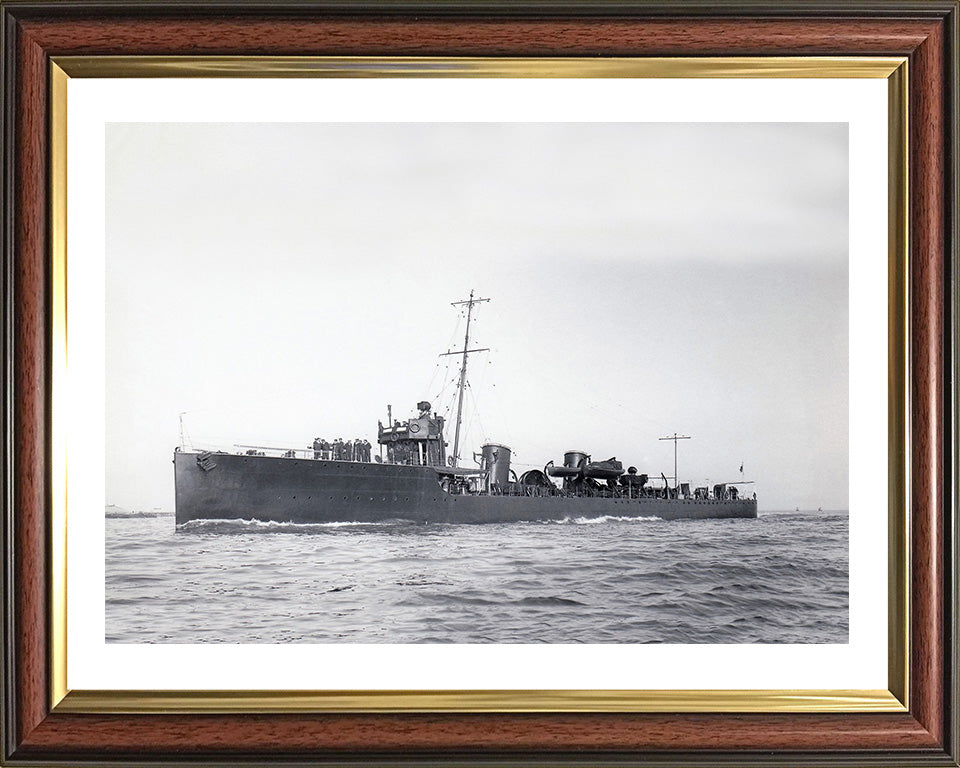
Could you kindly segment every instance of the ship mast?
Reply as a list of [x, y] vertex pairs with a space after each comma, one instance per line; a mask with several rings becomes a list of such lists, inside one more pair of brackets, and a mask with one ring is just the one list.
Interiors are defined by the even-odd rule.
[[452, 302], [451, 306], [467, 305], [467, 319], [463, 351], [442, 353], [441, 356], [452, 355], [462, 355], [461, 369], [458, 387], [459, 391], [453, 456], [454, 466], [458, 466], [460, 457], [459, 448], [463, 401], [466, 378], [468, 355], [475, 352], [488, 351], [488, 348], [469, 349], [469, 338], [473, 307], [477, 304], [490, 301], [490, 298], [474, 298], [474, 293], [472, 289], [468, 300]]
[[690, 439], [690, 436], [685, 436], [679, 435], [675, 432], [672, 436], [668, 436], [659, 438], [660, 441], [674, 441], [674, 474], [675, 488], [679, 487], [679, 483], [677, 465], [677, 440]]

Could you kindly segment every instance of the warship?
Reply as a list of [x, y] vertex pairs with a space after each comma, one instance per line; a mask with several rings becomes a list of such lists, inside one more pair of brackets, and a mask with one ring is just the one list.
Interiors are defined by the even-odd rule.
[[388, 422], [378, 424], [378, 454], [373, 457], [370, 442], [358, 441], [328, 443], [317, 438], [308, 449], [240, 445], [241, 451], [204, 450], [179, 444], [173, 454], [177, 526], [196, 520], [248, 520], [296, 523], [373, 523], [396, 520], [424, 523], [500, 523], [612, 518], [654, 517], [664, 519], [757, 518], [757, 495], [748, 498], [738, 487], [752, 481], [734, 481], [693, 488], [676, 477], [676, 445], [680, 435], [660, 439], [674, 441], [675, 458], [672, 484], [662, 471], [655, 480], [614, 458], [595, 460], [586, 450], [565, 450], [561, 463], [515, 473], [510, 446], [487, 442], [473, 456], [474, 466], [462, 466], [460, 451], [463, 401], [469, 355], [486, 349], [470, 349], [470, 326], [475, 306], [490, 299], [476, 298], [471, 290], [469, 299], [451, 303], [467, 310], [463, 349], [443, 354], [460, 356], [453, 451], [448, 454], [444, 417], [435, 413], [429, 401], [417, 403], [417, 417], [394, 421], [388, 405]]

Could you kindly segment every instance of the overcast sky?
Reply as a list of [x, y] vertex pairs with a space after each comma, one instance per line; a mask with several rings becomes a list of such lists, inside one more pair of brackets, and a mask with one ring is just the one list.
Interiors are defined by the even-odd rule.
[[492, 349], [470, 357], [465, 458], [488, 439], [512, 446], [518, 473], [578, 448], [601, 460], [613, 456], [652, 475], [673, 474], [673, 445], [657, 438], [676, 432], [693, 436], [680, 444], [679, 479], [697, 484], [739, 479], [741, 461], [764, 510], [848, 507], [848, 163], [847, 124], [109, 124], [106, 137], [107, 328], [107, 502], [135, 509], [173, 506], [172, 455], [181, 411], [192, 443], [231, 448], [235, 443], [306, 448], [315, 436], [376, 439], [377, 419], [409, 417], [423, 398], [444, 412], [454, 401], [457, 358], [437, 356], [462, 344], [464, 318], [450, 303], [476, 293], [492, 300], [476, 312], [473, 345]]

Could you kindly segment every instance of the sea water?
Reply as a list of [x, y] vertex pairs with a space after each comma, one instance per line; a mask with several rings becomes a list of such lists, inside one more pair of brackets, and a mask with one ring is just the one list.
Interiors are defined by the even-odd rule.
[[763, 514], [757, 519], [677, 521], [633, 517], [487, 525], [414, 524], [407, 522], [308, 525], [248, 522], [198, 521], [177, 528], [172, 514], [124, 512], [112, 508], [106, 518], [106, 641], [138, 643], [846, 643], [848, 636], [848, 517], [846, 512]]

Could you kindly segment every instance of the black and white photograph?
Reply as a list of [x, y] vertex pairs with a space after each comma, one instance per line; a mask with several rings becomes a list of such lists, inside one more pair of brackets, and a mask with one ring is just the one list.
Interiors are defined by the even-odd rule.
[[846, 644], [849, 638], [850, 173], [848, 124], [840, 122], [309, 122], [297, 123], [114, 122], [106, 124], [105, 427], [105, 642], [112, 644], [533, 644]]

